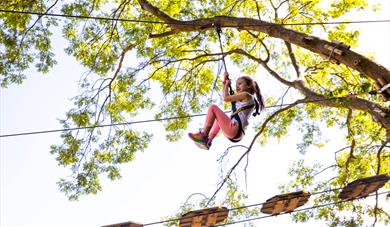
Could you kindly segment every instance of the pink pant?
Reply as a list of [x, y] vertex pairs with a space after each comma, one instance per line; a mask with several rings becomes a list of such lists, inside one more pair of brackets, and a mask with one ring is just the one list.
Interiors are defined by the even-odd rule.
[[213, 140], [221, 129], [223, 133], [226, 137], [230, 138], [234, 138], [239, 130], [239, 126], [231, 121], [230, 117], [225, 114], [219, 107], [213, 104], [209, 106], [206, 118], [205, 125], [205, 129], [211, 128], [210, 132], [209, 133], [209, 139]]

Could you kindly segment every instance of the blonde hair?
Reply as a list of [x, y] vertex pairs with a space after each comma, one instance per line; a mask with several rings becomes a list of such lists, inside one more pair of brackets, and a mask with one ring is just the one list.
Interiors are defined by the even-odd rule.
[[255, 107], [257, 112], [253, 115], [260, 114], [258, 113], [258, 108], [261, 110], [263, 110], [265, 106], [265, 104], [264, 99], [262, 95], [259, 87], [256, 81], [250, 77], [248, 76], [243, 76], [237, 79], [244, 79], [249, 88], [249, 90], [248, 92], [253, 95], [254, 93], [256, 96], [256, 100], [259, 104], [259, 107]]

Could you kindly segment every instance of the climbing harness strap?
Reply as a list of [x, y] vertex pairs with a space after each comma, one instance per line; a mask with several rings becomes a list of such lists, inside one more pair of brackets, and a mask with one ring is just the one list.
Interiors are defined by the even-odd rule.
[[232, 142], [236, 143], [240, 141], [242, 137], [242, 134], [246, 135], [245, 134], [245, 133], [242, 126], [242, 123], [238, 115], [239, 114], [236, 114], [231, 116], [231, 119], [235, 119], [238, 123], [239, 129], [234, 137], [235, 138], [229, 138], [228, 136], [228, 139]]
[[239, 108], [234, 112], [233, 112], [231, 116], [235, 115], [244, 110], [250, 109], [256, 106], [254, 105], [256, 104], [252, 104], [244, 106], [243, 106]]
[[232, 138], [228, 138], [230, 141], [235, 142], [235, 143], [240, 141], [243, 133], [245, 136], [245, 132], [243, 128], [241, 120], [238, 114], [240, 112], [245, 110], [250, 109], [255, 107], [255, 104], [248, 104], [250, 105], [243, 106], [238, 109], [231, 115], [231, 119], [233, 119], [238, 123], [239, 129], [237, 132], [237, 134]]

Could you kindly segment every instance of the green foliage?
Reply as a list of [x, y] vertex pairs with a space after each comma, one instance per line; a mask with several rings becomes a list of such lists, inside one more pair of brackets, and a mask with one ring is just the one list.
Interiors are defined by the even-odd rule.
[[[95, 194], [102, 189], [99, 179], [99, 175], [105, 173], [109, 179], [114, 180], [121, 177], [120, 170], [120, 164], [126, 163], [132, 161], [136, 152], [144, 150], [151, 139], [151, 135], [144, 133], [142, 134], [133, 130], [116, 130], [114, 134], [107, 137], [104, 141], [100, 143], [99, 147], [90, 148], [90, 141], [76, 140], [68, 131], [61, 136], [64, 138], [63, 145], [51, 147], [51, 153], [57, 156], [57, 160], [60, 165], [67, 166], [71, 166], [72, 174], [68, 179], [61, 179], [58, 183], [61, 191], [65, 192], [70, 200], [77, 200], [82, 195]], [[79, 145], [88, 143], [88, 146], [81, 149]], [[91, 140], [97, 140], [95, 135], [94, 138], [88, 138]]]
[[[53, 26], [57, 26], [56, 20], [52, 18], [37, 18], [31, 15], [23, 14], [0, 13], [0, 47], [1, 51], [0, 56], [0, 86], [5, 88], [12, 84], [21, 84], [26, 77], [24, 71], [30, 67], [30, 65], [35, 63], [35, 68], [40, 72], [47, 73], [56, 63], [52, 50], [51, 39], [52, 34], [51, 29]], [[3, 9], [12, 10], [39, 11], [43, 11], [48, 7], [42, 2], [36, 5], [34, 1], [6, 1], [1, 3], [0, 7]]]
[[[67, 112], [61, 122], [66, 130], [61, 136], [62, 143], [50, 148], [59, 165], [69, 169], [71, 176], [58, 182], [60, 189], [73, 201], [83, 195], [94, 194], [103, 189], [100, 182], [102, 175], [114, 180], [121, 177], [120, 166], [132, 161], [138, 153], [145, 150], [152, 137], [151, 131], [138, 131], [126, 122], [145, 113], [150, 113], [157, 118], [168, 118], [163, 122], [168, 141], [178, 141], [187, 128], [191, 119], [185, 116], [203, 111], [207, 105], [217, 97], [215, 90], [220, 88], [216, 64], [221, 60], [218, 37], [215, 31], [202, 29], [192, 32], [181, 32], [173, 35], [151, 38], [150, 34], [163, 34], [171, 30], [167, 24], [66, 18], [60, 25], [52, 17], [42, 17], [36, 24], [37, 16], [0, 13], [0, 83], [2, 87], [22, 83], [26, 76], [22, 73], [34, 64], [38, 71], [47, 72], [56, 62], [52, 50], [51, 37], [55, 26], [62, 26], [63, 37], [70, 43], [64, 50], [88, 70], [87, 76], [80, 76], [80, 93], [74, 97], [74, 107]], [[292, 133], [302, 135], [302, 140], [297, 142], [297, 148], [303, 155], [325, 145], [321, 131], [328, 127], [340, 128], [340, 138], [344, 138], [346, 148], [336, 152], [333, 165], [327, 169], [320, 162], [310, 166], [302, 160], [295, 163], [290, 170], [291, 181], [280, 188], [286, 192], [292, 189], [312, 188], [317, 191], [344, 186], [347, 182], [361, 177], [390, 172], [388, 152], [379, 153], [386, 131], [366, 112], [350, 111], [351, 99], [343, 99], [332, 108], [313, 103], [301, 104], [275, 115], [265, 128], [259, 139], [264, 145], [271, 137], [280, 140]], [[242, 73], [256, 75], [259, 66], [267, 66], [279, 79], [293, 81], [301, 75], [303, 85], [311, 92], [319, 94], [329, 99], [357, 94], [359, 98], [383, 104], [379, 98], [366, 95], [368, 91], [374, 90], [373, 81], [365, 76], [342, 65], [335, 65], [303, 48], [292, 46], [292, 54], [288, 49], [284, 40], [278, 40], [268, 35], [242, 29], [223, 28], [222, 43], [225, 52], [237, 50], [245, 51], [246, 56], [237, 52], [226, 56], [228, 62], [233, 62]], [[370, 8], [365, 0], [344, 0], [332, 1], [320, 0], [260, 1], [210, 0], [188, 1], [184, 0], [164, 1], [152, 0], [151, 3], [173, 18], [183, 20], [194, 20], [222, 15], [227, 16], [254, 18], [277, 23], [315, 23], [348, 18], [348, 13]], [[138, 1], [98, 0], [80, 0], [64, 3], [59, 7], [65, 15], [95, 16], [150, 21], [161, 21], [157, 17], [141, 8]], [[293, 220], [300, 222], [316, 219], [324, 220], [329, 226], [351, 226], [364, 224], [363, 215], [375, 216], [374, 207], [364, 204], [355, 204], [351, 202], [293, 214]], [[314, 36], [324, 33], [329, 40], [337, 40], [357, 48], [359, 32], [352, 30], [346, 25], [319, 28], [309, 24], [304, 26], [298, 25], [288, 25], [291, 29]], [[220, 202], [229, 207], [243, 206], [247, 197], [235, 180], [228, 179]], [[40, 2], [7, 0], [0, 2], [0, 8], [43, 12], [51, 6]], [[232, 211], [234, 219], [258, 216], [259, 210], [244, 209]], [[316, 198], [315, 204], [337, 201], [336, 193], [328, 193]], [[183, 204], [182, 211], [205, 206], [208, 201], [204, 199], [192, 204]], [[267, 105], [276, 105], [286, 98], [282, 96], [268, 99]], [[330, 171], [335, 177], [327, 179], [317, 177], [325, 169]], [[390, 223], [389, 218], [382, 212], [376, 213], [379, 222]], [[293, 54], [300, 69], [300, 75], [293, 66], [291, 56]], [[305, 94], [291, 93], [287, 93], [295, 99], [305, 98]], [[273, 112], [266, 112], [265, 119], [272, 116]], [[353, 211], [354, 215], [343, 215], [348, 211]], [[99, 127], [111, 123], [111, 128]], [[247, 55], [259, 60], [253, 62]]]

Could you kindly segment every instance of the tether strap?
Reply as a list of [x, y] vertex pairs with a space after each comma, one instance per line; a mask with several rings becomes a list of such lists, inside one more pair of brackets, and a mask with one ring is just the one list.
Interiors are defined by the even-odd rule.
[[[226, 61], [225, 63], [224, 54], [221, 38], [221, 35], [222, 31], [220, 25], [216, 23], [214, 23], [213, 26], [214, 26], [216, 31], [218, 35], [218, 38], [221, 51], [222, 55], [222, 61], [226, 72], [227, 72]], [[236, 110], [235, 102], [231, 102], [231, 104], [232, 112], [236, 112], [237, 108]], [[234, 94], [234, 92], [231, 86], [231, 84], [229, 84], [229, 94], [232, 95]]]

